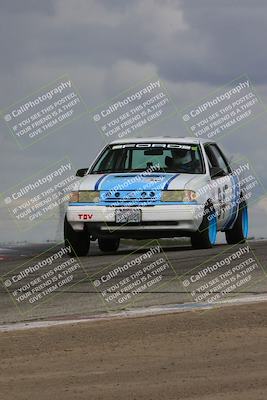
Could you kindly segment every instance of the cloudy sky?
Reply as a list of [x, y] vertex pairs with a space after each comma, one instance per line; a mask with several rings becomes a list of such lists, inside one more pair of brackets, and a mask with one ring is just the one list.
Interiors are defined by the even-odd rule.
[[[61, 0], [0, 0], [1, 57], [0, 82], [0, 108], [4, 109], [10, 104], [15, 102], [66, 73], [71, 77], [88, 107], [92, 109], [143, 79], [156, 74], [163, 80], [177, 107], [181, 108], [198, 100], [244, 73], [248, 74], [263, 102], [267, 103], [267, 77], [265, 41], [266, 36], [267, 2], [257, 0]], [[0, 142], [1, 191], [4, 192], [31, 175], [68, 154], [76, 167], [87, 167], [103, 144], [103, 140], [87, 114], [58, 131], [41, 141], [24, 150], [19, 149], [2, 120]], [[226, 137], [222, 142], [227, 154], [243, 154], [252, 161], [263, 183], [267, 186], [266, 170], [267, 166], [266, 150], [267, 146], [266, 124], [267, 118], [265, 114]], [[2, 205], [0, 209], [0, 241], [17, 240], [43, 240], [55, 236], [56, 224], [51, 221], [26, 232], [20, 232], [8, 218], [7, 209]], [[251, 235], [266, 236], [267, 202], [263, 199], [251, 208]], [[158, 135], [185, 136], [186, 132], [183, 124], [176, 116], [153, 128], [148, 134]]]

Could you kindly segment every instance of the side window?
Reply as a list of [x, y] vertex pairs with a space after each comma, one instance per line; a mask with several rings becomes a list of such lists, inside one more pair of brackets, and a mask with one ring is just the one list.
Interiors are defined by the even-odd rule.
[[231, 171], [224, 158], [221, 152], [217, 146], [218, 145], [212, 144], [205, 146], [206, 153], [208, 158], [209, 164], [212, 167], [218, 167], [222, 169], [226, 174], [229, 174]]

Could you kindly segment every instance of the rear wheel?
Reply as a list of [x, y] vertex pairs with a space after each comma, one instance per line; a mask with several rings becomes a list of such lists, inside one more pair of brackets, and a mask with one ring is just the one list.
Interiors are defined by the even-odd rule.
[[120, 239], [118, 238], [107, 238], [99, 237], [98, 240], [99, 249], [104, 252], [113, 252], [118, 250], [120, 242]]
[[232, 244], [243, 243], [245, 242], [248, 236], [248, 229], [249, 225], [248, 218], [248, 211], [247, 204], [244, 202], [240, 203], [240, 204], [237, 218], [232, 228], [232, 229], [225, 231], [226, 240], [228, 244]]
[[217, 235], [217, 218], [214, 209], [209, 207], [206, 207], [204, 213], [203, 221], [202, 222], [197, 232], [194, 233], [191, 237], [191, 243], [193, 248], [199, 249], [203, 249], [210, 248], [216, 243]]
[[86, 256], [88, 253], [90, 246], [90, 241], [88, 233], [85, 229], [82, 231], [74, 231], [73, 229], [67, 220], [66, 216], [64, 222], [64, 234], [65, 246], [67, 246], [71, 245], [72, 249], [71, 254], [73, 255], [82, 256]]

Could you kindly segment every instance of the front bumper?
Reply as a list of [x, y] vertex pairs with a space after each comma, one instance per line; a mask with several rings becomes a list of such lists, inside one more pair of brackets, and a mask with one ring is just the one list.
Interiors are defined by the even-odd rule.
[[141, 207], [135, 206], [134, 208], [140, 209], [142, 214], [142, 221], [137, 224], [116, 224], [115, 219], [115, 210], [130, 207], [112, 207], [89, 205], [78, 205], [68, 206], [67, 211], [67, 220], [75, 231], [79, 231], [84, 229], [84, 225], [86, 224], [88, 231], [91, 232], [97, 229], [103, 232], [126, 231], [130, 232], [141, 231], [159, 231], [170, 230], [188, 233], [197, 231], [202, 221], [203, 217], [204, 206], [197, 204], [176, 204], [174, 205], [160, 205]]

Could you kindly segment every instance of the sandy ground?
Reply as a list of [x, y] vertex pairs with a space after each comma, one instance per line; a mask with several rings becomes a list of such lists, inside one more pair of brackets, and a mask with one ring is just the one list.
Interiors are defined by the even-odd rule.
[[267, 400], [267, 303], [226, 307], [202, 313], [198, 311], [149, 317], [97, 322], [22, 331], [0, 333], [1, 367], [1, 398], [6, 400], [27, 399], [72, 399], [109, 399], [138, 399], [155, 400], [159, 399], [230, 400]]

